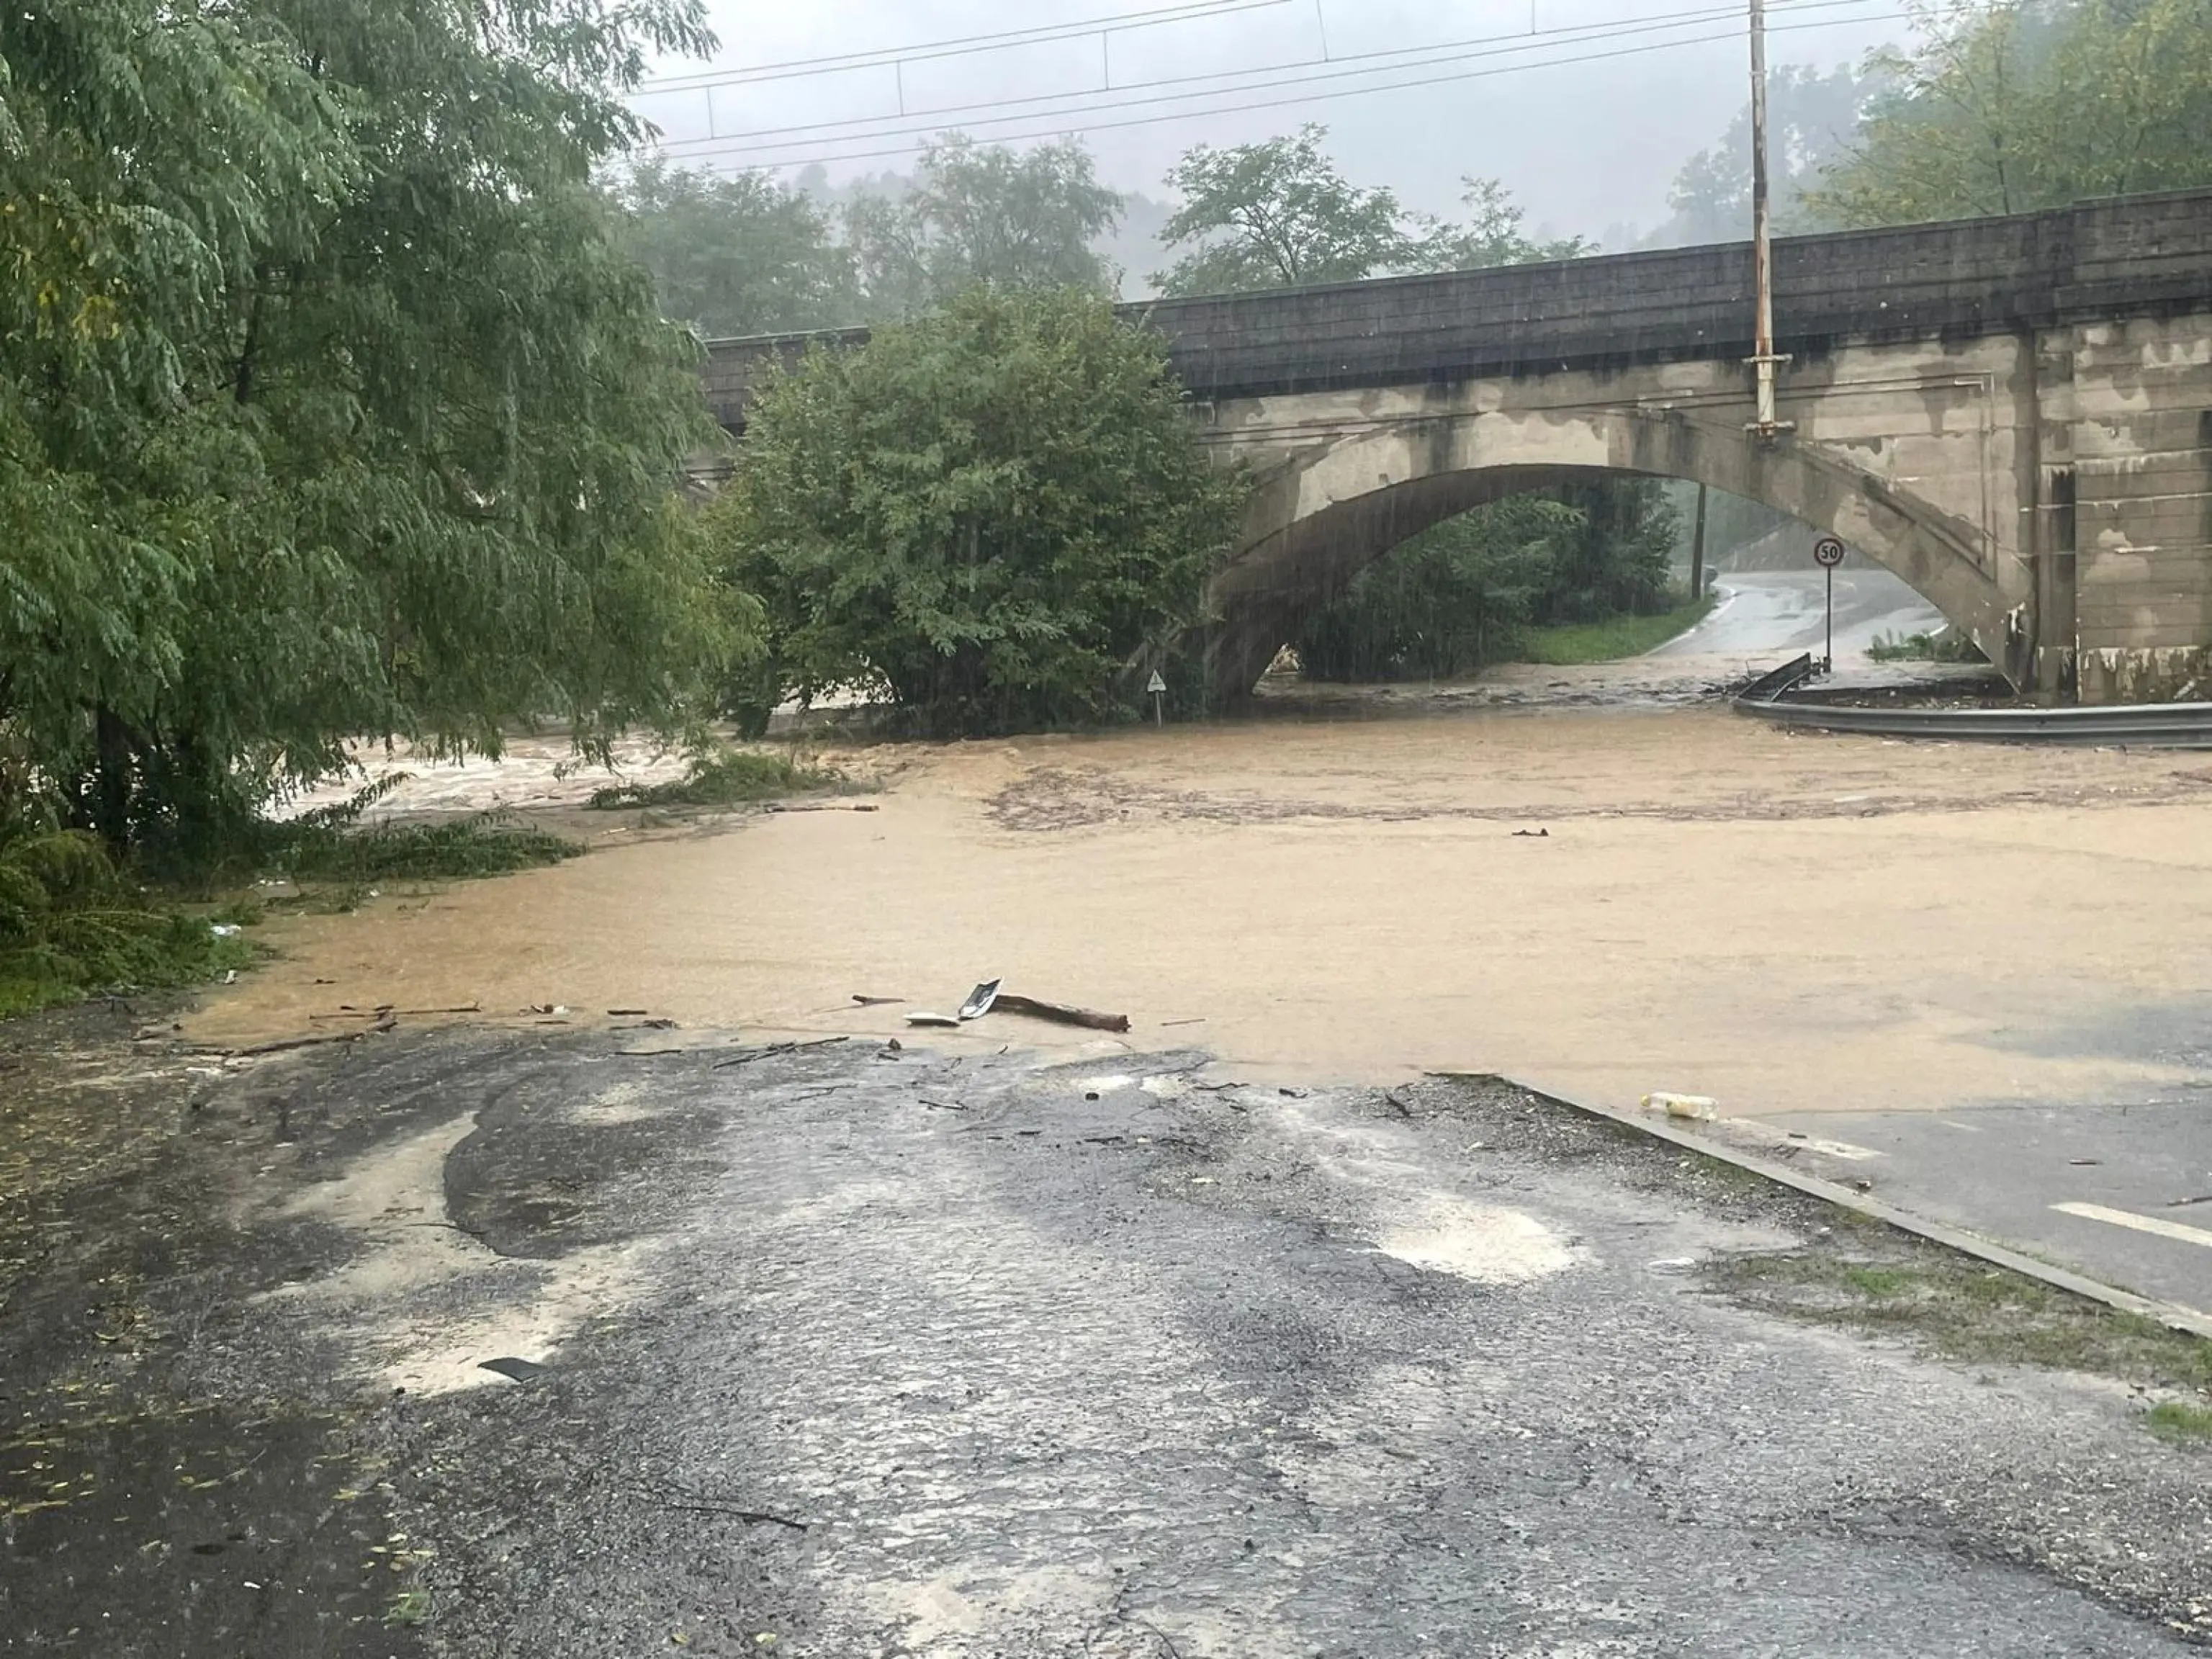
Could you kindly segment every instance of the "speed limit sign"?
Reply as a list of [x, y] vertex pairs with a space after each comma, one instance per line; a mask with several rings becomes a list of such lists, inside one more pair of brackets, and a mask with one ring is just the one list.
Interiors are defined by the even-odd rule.
[[1825, 573], [1826, 594], [1826, 650], [1821, 665], [1822, 672], [1832, 672], [1833, 665], [1833, 603], [1835, 571], [1844, 560], [1846, 548], [1840, 539], [1832, 535], [1824, 535], [1814, 543], [1814, 554], [1816, 562]]

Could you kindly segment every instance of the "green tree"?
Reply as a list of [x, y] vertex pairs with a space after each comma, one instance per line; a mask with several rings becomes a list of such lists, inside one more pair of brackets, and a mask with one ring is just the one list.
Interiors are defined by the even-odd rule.
[[1450, 519], [1401, 544], [1357, 575], [1337, 599], [1305, 618], [1293, 643], [1306, 676], [1330, 681], [1455, 677], [1516, 656], [1531, 626], [1602, 621], [1622, 614], [1657, 614], [1670, 604], [1669, 570], [1678, 525], [1658, 479], [1610, 475], [1564, 482], [1545, 494], [1519, 494]]
[[1514, 656], [1540, 611], [1554, 569], [1587, 526], [1586, 515], [1574, 507], [1525, 494], [1455, 517], [1411, 538], [1355, 576], [1337, 601], [1309, 615], [1292, 643], [1305, 678], [1327, 681], [1367, 682], [1461, 676]]
[[1544, 624], [1599, 622], [1619, 615], [1654, 615], [1668, 608], [1671, 558], [1680, 534], [1676, 515], [1661, 480], [1626, 474], [1586, 477], [1557, 487], [1556, 498], [1581, 515], [1578, 531], [1563, 541], [1536, 602], [1534, 620]]
[[[1878, 62], [1863, 75], [1844, 65], [1825, 73], [1809, 65], [1785, 64], [1771, 71], [1769, 87], [1769, 150], [1773, 222], [1778, 233], [1796, 234], [1821, 228], [1806, 198], [1820, 185], [1823, 171], [1844, 155], [1856, 136], [1862, 117], [1886, 84], [1886, 71]], [[1668, 195], [1673, 217], [1651, 240], [1659, 245], [1689, 245], [1747, 240], [1751, 234], [1751, 112], [1747, 101], [1717, 144], [1692, 156], [1680, 170]]]
[[915, 176], [902, 192], [861, 191], [846, 206], [846, 226], [871, 313], [892, 318], [914, 315], [980, 283], [1012, 289], [1071, 287], [1097, 294], [1113, 293], [1119, 276], [1091, 245], [1117, 223], [1122, 198], [1097, 182], [1093, 159], [1081, 143], [1069, 140], [1018, 153], [1003, 146], [982, 146], [954, 133], [925, 149]]
[[794, 372], [770, 380], [753, 406], [738, 470], [711, 518], [735, 586], [759, 596], [767, 613], [767, 659], [738, 699], [758, 719], [775, 700], [859, 684], [885, 691], [920, 728], [946, 734], [1098, 722], [1140, 711], [1145, 669], [1201, 617], [1206, 580], [1230, 543], [1243, 496], [1243, 483], [1204, 458], [1158, 337], [1117, 320], [1107, 301], [1075, 290], [984, 288], [957, 295], [941, 313], [878, 330], [865, 347], [815, 350]]
[[646, 279], [613, 244], [592, 169], [641, 134], [619, 98], [651, 54], [705, 43], [689, 0], [27, 0], [0, 15], [5, 106], [0, 122], [0, 728], [30, 757], [29, 775], [111, 840], [207, 842], [277, 787], [339, 767], [349, 734], [398, 732], [450, 746], [496, 746], [501, 721], [564, 714], [588, 745], [626, 721], [683, 720], [686, 693], [730, 648], [727, 614], [672, 488], [684, 459], [706, 437], [689, 342], [657, 319]]
[[1917, 0], [1916, 49], [1879, 55], [1874, 66], [1891, 84], [1869, 111], [1858, 144], [1808, 199], [1814, 210], [1839, 225], [1871, 225], [2027, 211], [2093, 197], [2212, 184], [2212, 9], [2203, 0]]
[[0, 12], [0, 64], [7, 71], [0, 118], [0, 726], [24, 756], [6, 815], [20, 823], [31, 811], [22, 793], [40, 786], [88, 796], [118, 824], [129, 800], [129, 723], [185, 672], [196, 592], [222, 544], [223, 513], [190, 478], [193, 471], [250, 471], [256, 457], [218, 391], [232, 357], [240, 293], [266, 266], [311, 246], [314, 226], [356, 183], [344, 97], [316, 81], [269, 19], [151, 0], [106, 0], [106, 3], [27, 4]]
[[1165, 177], [1183, 200], [1158, 234], [1163, 244], [1190, 250], [1152, 281], [1170, 296], [1361, 280], [1392, 273], [1462, 270], [1585, 255], [1596, 250], [1578, 237], [1538, 243], [1522, 232], [1523, 212], [1496, 179], [1464, 179], [1469, 222], [1457, 225], [1407, 211], [1388, 187], [1362, 188], [1348, 182], [1322, 147], [1328, 129], [1309, 123], [1296, 134], [1223, 149], [1200, 144], [1186, 153]]
[[829, 217], [805, 195], [785, 188], [767, 175], [750, 173], [727, 178], [671, 167], [661, 157], [643, 160], [623, 179], [617, 191], [621, 245], [651, 274], [663, 314], [710, 338], [839, 327], [860, 320], [860, 298], [853, 251], [838, 240]]
[[1540, 241], [1530, 238], [1523, 229], [1526, 210], [1513, 202], [1500, 179], [1465, 177], [1462, 204], [1470, 215], [1465, 223], [1424, 221], [1407, 269], [1430, 271], [1469, 270], [1506, 265], [1588, 257], [1598, 252], [1597, 245], [1577, 236]]
[[1405, 210], [1388, 187], [1360, 188], [1349, 183], [1322, 147], [1328, 129], [1308, 123], [1297, 134], [1223, 149], [1203, 144], [1190, 149], [1169, 170], [1165, 181], [1183, 200], [1159, 234], [1169, 248], [1191, 249], [1153, 281], [1169, 295], [1213, 293], [1357, 280], [1401, 266], [1413, 258], [1416, 246]]

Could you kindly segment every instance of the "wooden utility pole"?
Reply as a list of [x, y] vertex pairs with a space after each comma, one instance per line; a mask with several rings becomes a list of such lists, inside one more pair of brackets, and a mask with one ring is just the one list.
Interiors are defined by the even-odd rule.
[[1701, 602], [1705, 596], [1706, 582], [1708, 514], [1708, 487], [1701, 482], [1698, 488], [1690, 595], [1692, 603]]

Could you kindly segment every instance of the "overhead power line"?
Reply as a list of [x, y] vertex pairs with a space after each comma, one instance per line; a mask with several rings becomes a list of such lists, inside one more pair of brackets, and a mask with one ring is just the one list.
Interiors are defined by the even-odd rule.
[[[1111, 101], [1083, 105], [1072, 100], [1097, 97], [1109, 89], [1097, 88], [975, 102], [836, 120], [718, 132], [707, 137], [669, 141], [659, 147], [672, 155], [696, 150], [732, 155], [799, 144], [908, 136], [942, 129], [944, 118], [957, 118], [979, 112], [1058, 104], [1066, 107], [991, 117], [972, 124], [981, 126], [1060, 115], [1111, 111], [1197, 96], [1224, 95], [1528, 52], [1542, 46], [1610, 40], [1730, 21], [1741, 15], [1739, 5], [1711, 3], [1639, 20], [1634, 24], [1580, 24], [1506, 35], [1489, 35], [1424, 46], [1306, 59], [1254, 68], [1128, 82], [1111, 88]], [[1784, 0], [1777, 11], [1857, 10], [1896, 0]], [[1130, 99], [1128, 93], [1205, 83], [1201, 90], [1152, 99]], [[1324, 66], [1319, 73], [1256, 82], [1252, 76]], [[927, 123], [902, 127], [890, 125], [902, 121]]]
[[[1634, 45], [1586, 52], [1570, 53], [1353, 86], [1322, 86], [1289, 96], [1205, 104], [1200, 106], [1112, 120], [1078, 120], [1079, 117], [1316, 84], [1524, 53], [1534, 49], [1526, 37], [1485, 50], [1241, 84], [971, 120], [958, 124], [962, 130], [1001, 127], [1021, 122], [1052, 121], [1051, 125], [998, 135], [996, 142], [1009, 143], [1297, 106], [1310, 102], [1429, 87], [1534, 70], [1612, 60], [1662, 50], [1735, 40], [1742, 31], [1733, 26], [1723, 30], [1639, 41]], [[660, 147], [665, 151], [726, 172], [848, 161], [914, 154], [951, 126], [933, 125], [838, 136], [822, 129], [804, 129], [772, 144], [744, 143], [728, 139], [684, 140]], [[1790, 12], [1852, 8], [1852, 15], [1771, 26], [1770, 33], [1811, 30], [1862, 21], [1910, 21], [1911, 13], [1897, 10], [1867, 12], [1860, 8], [1894, 0], [1796, 0]], [[1732, 7], [1726, 14], [1703, 11], [1662, 26], [1671, 30], [1735, 15]], [[1611, 41], [1656, 26], [1608, 27], [1599, 38]], [[908, 140], [877, 148], [836, 149], [838, 144], [873, 144], [886, 138]], [[1589, 43], [1592, 37], [1584, 33], [1571, 43]], [[802, 135], [823, 130], [817, 139]]]
[[1183, 0], [1170, 6], [887, 48], [652, 78], [640, 84], [638, 93], [653, 94], [813, 76], [952, 57], [967, 56], [1107, 33], [1121, 33], [1285, 6], [1293, 0]]

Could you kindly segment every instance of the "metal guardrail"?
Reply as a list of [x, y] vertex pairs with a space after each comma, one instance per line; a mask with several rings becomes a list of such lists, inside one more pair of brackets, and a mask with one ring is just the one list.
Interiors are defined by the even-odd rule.
[[1815, 660], [1808, 654], [1804, 654], [1758, 678], [1737, 693], [1735, 700], [1739, 705], [1771, 703], [1811, 677], [1816, 671]]
[[[1738, 710], [1790, 728], [1896, 738], [2063, 745], [2212, 750], [2212, 702], [2054, 708], [1939, 708], [1850, 707], [1783, 696], [1808, 675], [1796, 672], [1808, 659], [1801, 659], [1747, 686], [1734, 701]], [[1770, 682], [1780, 682], [1779, 689], [1767, 690]]]

